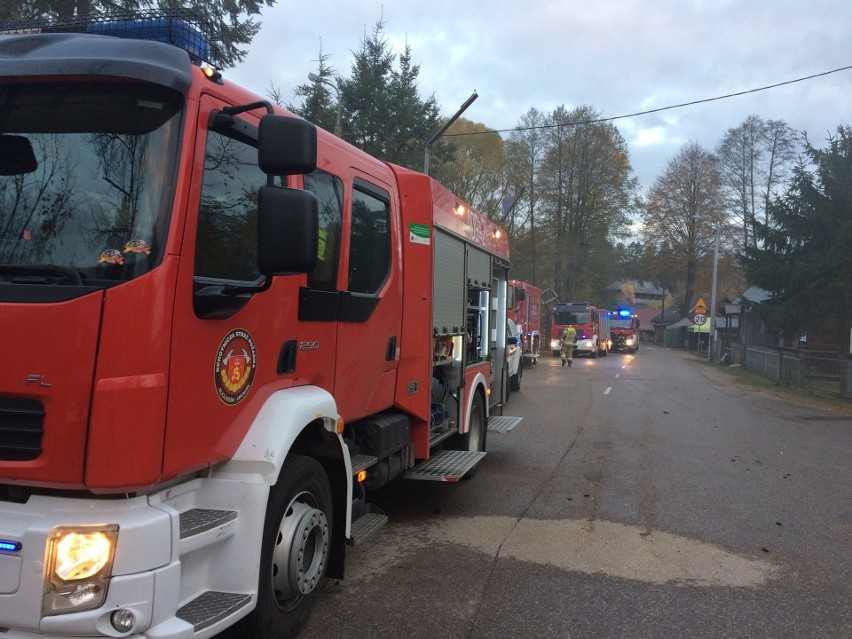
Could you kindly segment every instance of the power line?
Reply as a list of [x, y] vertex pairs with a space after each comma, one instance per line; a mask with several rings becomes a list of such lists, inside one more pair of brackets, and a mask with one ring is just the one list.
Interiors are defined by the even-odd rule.
[[852, 69], [852, 65], [839, 68], [765, 86], [709, 98], [701, 99], [673, 105], [621, 115], [573, 122], [564, 122], [535, 126], [464, 133], [448, 134], [444, 137], [457, 137], [471, 135], [477, 135], [493, 133], [504, 133], [553, 128], [561, 126], [573, 126], [605, 122], [635, 117], [716, 101], [764, 91], [809, 80]]

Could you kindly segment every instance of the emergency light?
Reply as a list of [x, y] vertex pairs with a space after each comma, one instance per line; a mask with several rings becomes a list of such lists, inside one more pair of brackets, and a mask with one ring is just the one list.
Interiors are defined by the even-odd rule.
[[618, 312], [618, 316], [623, 318], [627, 318], [631, 317], [631, 312], [627, 309], [619, 309]]
[[51, 18], [5, 22], [0, 25], [0, 34], [36, 33], [87, 33], [133, 39], [155, 41], [171, 44], [186, 51], [194, 63], [206, 62], [216, 67], [221, 67], [220, 52], [221, 43], [214, 40], [212, 26], [205, 18], [189, 9], [157, 9], [108, 14], [97, 13]]
[[0, 540], [0, 552], [16, 552], [20, 550], [22, 546], [20, 542], [13, 541], [7, 540]]

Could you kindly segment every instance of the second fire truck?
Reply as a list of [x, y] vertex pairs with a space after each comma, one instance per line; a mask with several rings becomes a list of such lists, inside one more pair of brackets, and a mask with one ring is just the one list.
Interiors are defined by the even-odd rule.
[[586, 302], [576, 302], [574, 303], [558, 303], [554, 306], [551, 316], [551, 332], [550, 347], [554, 357], [559, 357], [562, 331], [569, 325], [574, 327], [576, 331], [574, 354], [587, 354], [593, 357], [606, 356], [610, 346], [609, 317], [608, 312], [591, 305]]
[[510, 279], [509, 284], [508, 306], [509, 318], [513, 320], [517, 326], [523, 339], [523, 354], [525, 362], [535, 365], [540, 354], [542, 336], [541, 335], [541, 303], [542, 293], [541, 289], [526, 282]]

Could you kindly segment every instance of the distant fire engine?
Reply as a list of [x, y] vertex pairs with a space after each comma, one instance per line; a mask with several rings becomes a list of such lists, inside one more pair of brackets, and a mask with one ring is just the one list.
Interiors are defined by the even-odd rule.
[[556, 303], [551, 314], [551, 332], [550, 347], [554, 357], [560, 357], [560, 343], [562, 332], [569, 325], [574, 327], [577, 333], [574, 348], [575, 354], [587, 354], [593, 357], [606, 356], [610, 347], [609, 316], [607, 311], [595, 307], [585, 302]]
[[639, 334], [640, 322], [638, 316], [629, 309], [625, 308], [621, 308], [610, 315], [610, 332], [612, 340], [612, 349], [633, 353], [639, 348]]

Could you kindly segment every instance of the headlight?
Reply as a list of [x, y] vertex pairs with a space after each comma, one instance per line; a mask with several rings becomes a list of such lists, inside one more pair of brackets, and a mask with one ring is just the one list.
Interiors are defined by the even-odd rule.
[[47, 559], [43, 605], [43, 615], [53, 615], [97, 608], [105, 600], [111, 573], [118, 533], [118, 525], [106, 525], [80, 528], [61, 527], [53, 529], [48, 540]]
[[631, 338], [627, 338], [626, 341], [626, 345], [631, 346], [633, 345], [633, 341], [635, 341]]
[[551, 349], [554, 350], [559, 350], [561, 346], [560, 341], [559, 339], [552, 339], [551, 342]]

